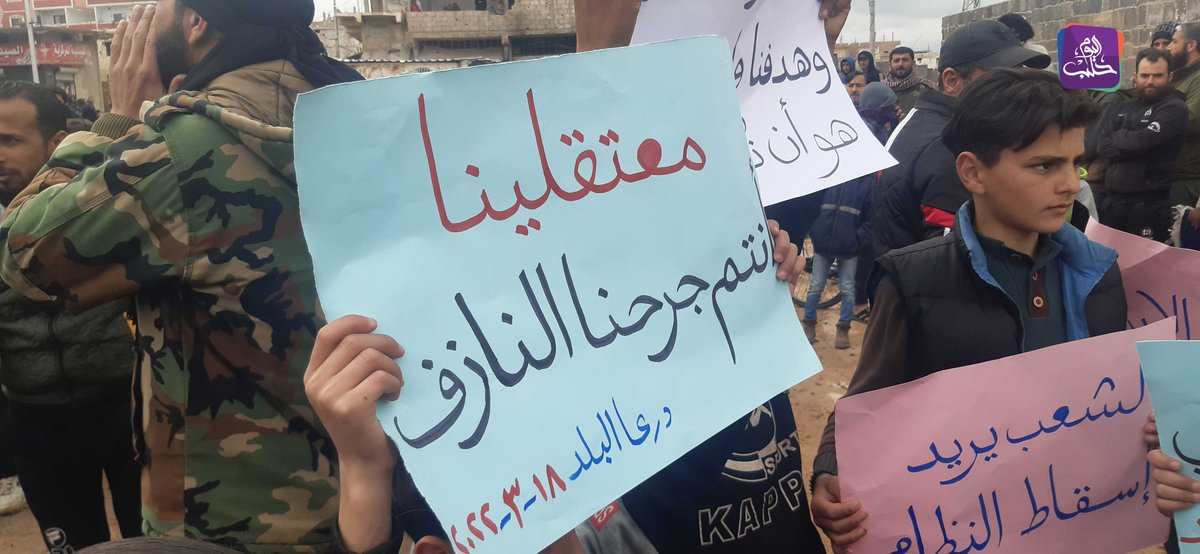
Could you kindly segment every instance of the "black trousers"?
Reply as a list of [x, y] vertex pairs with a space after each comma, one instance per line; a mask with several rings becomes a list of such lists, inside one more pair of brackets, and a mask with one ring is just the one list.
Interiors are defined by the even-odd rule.
[[107, 478], [113, 502], [113, 510], [124, 538], [141, 536], [140, 466], [135, 462], [132, 442], [131, 397], [127, 390], [94, 401], [49, 406], [25, 404], [9, 400], [9, 432], [18, 475], [29, 506], [41, 529], [46, 546], [51, 553], [68, 552], [111, 540], [104, 502], [102, 476]]
[[0, 392], [0, 479], [16, 476], [16, 472], [11, 445], [11, 441], [7, 419], [8, 408], [7, 407], [7, 398]]
[[1145, 195], [1129, 196], [1110, 193], [1104, 200], [1101, 210], [1101, 220], [1106, 225], [1128, 233], [1161, 242], [1168, 241], [1172, 217], [1170, 204], [1164, 193], [1163, 195]]

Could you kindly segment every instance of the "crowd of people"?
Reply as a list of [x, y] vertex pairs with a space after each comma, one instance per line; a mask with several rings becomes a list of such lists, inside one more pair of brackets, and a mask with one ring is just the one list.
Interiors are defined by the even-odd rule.
[[[21, 509], [23, 493], [51, 552], [398, 552], [406, 542], [418, 554], [466, 551], [439, 523], [375, 417], [376, 402], [403, 395], [402, 338], [378, 334], [369, 313], [325, 322], [300, 221], [292, 144], [293, 105], [301, 92], [361, 79], [350, 67], [328, 58], [312, 30], [313, 0], [164, 0], [136, 8], [112, 38], [111, 110], [104, 114], [33, 83], [0, 82], [0, 337], [0, 513]], [[1137, 56], [1131, 89], [1092, 94], [1064, 89], [1021, 15], [969, 22], [941, 44], [936, 84], [918, 77], [912, 48], [888, 51], [885, 75], [869, 51], [840, 61], [840, 77], [864, 124], [899, 164], [819, 192], [766, 208], [775, 247], [776, 279], [791, 281], [810, 270], [801, 325], [809, 341], [818, 341], [818, 303], [833, 266], [838, 267], [841, 299], [834, 347], [851, 348], [849, 329], [856, 320], [868, 324], [848, 396], [903, 383], [934, 373], [1126, 329], [1126, 301], [1115, 251], [1090, 241], [1082, 231], [1090, 218], [1136, 235], [1179, 245], [1179, 227], [1200, 225], [1200, 23], [1165, 23]], [[806, 484], [791, 404], [785, 390], [613, 502], [602, 525], [587, 520], [543, 551], [553, 553], [694, 552], [826, 552], [822, 532], [837, 552], [848, 552], [870, 527], [862, 504], [841, 494], [832, 414]], [[582, 51], [628, 45], [641, 0], [576, 0], [578, 48]], [[1160, 510], [1166, 514], [1195, 505], [1200, 486], [1159, 450], [1153, 420], [1146, 427]], [[763, 479], [739, 479], [724, 470], [729, 453], [767, 419], [775, 432]], [[735, 534], [706, 507], [739, 505], [745, 499], [764, 499], [752, 529]], [[830, 51], [849, 14], [850, 0], [818, 1]], [[106, 481], [123, 541], [110, 543], [103, 488]], [[69, 133], [71, 119], [95, 119], [87, 132]], [[808, 238], [814, 248], [810, 269], [799, 251]]]

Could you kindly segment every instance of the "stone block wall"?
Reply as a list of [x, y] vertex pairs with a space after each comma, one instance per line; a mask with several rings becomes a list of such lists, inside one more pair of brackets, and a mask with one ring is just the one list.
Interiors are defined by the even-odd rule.
[[974, 20], [992, 19], [1013, 11], [1024, 16], [1031, 22], [1035, 32], [1034, 42], [1043, 46], [1049, 51], [1057, 68], [1057, 34], [1068, 22], [1116, 28], [1124, 33], [1126, 43], [1122, 63], [1122, 79], [1132, 76], [1133, 61], [1138, 51], [1149, 46], [1151, 34], [1156, 26], [1165, 21], [1185, 22], [1200, 21], [1200, 0], [1007, 0], [1002, 2], [970, 11], [947, 16], [942, 19], [943, 39], [960, 26]]
[[485, 11], [438, 11], [407, 13], [407, 31], [413, 38], [466, 39], [493, 37], [508, 35], [560, 35], [573, 34], [575, 29], [574, 0], [520, 0], [504, 15], [495, 15]]

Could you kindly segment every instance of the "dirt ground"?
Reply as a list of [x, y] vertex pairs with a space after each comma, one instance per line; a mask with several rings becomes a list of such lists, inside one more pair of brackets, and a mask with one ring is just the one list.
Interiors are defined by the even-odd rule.
[[[806, 473], [811, 467], [827, 417], [837, 400], [844, 394], [857, 363], [865, 325], [854, 323], [851, 330], [852, 349], [838, 350], [833, 348], [836, 312], [824, 309], [819, 315], [818, 341], [814, 346], [824, 368], [822, 372], [793, 388], [790, 392], [791, 400], [797, 423]], [[10, 516], [0, 516], [0, 553], [34, 553], [45, 552], [36, 523], [29, 511]], [[1137, 554], [1159, 554], [1163, 552], [1162, 548], [1145, 549]], [[110, 525], [114, 537], [120, 536], [115, 521], [110, 514]]]

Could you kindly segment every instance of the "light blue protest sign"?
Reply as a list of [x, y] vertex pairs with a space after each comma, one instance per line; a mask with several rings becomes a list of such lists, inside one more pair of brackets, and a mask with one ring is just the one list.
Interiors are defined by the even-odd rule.
[[[1137, 344], [1139, 357], [1157, 423], [1162, 451], [1181, 462], [1183, 474], [1193, 479], [1200, 479], [1200, 361], [1200, 341], [1144, 341]], [[1200, 505], [1176, 513], [1174, 517], [1181, 553], [1200, 553]]]
[[728, 83], [730, 53], [724, 40], [712, 37], [335, 86], [301, 96], [296, 111], [296, 150], [304, 231], [312, 253], [323, 308], [330, 319], [353, 313], [371, 316], [406, 348], [403, 391], [398, 401], [380, 405], [378, 416], [459, 552], [532, 552], [554, 541], [600, 508], [763, 402], [819, 370], [819, 362], [800, 333], [786, 284], [775, 279], [772, 242], [756, 193], [734, 90]]

